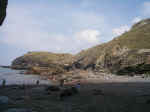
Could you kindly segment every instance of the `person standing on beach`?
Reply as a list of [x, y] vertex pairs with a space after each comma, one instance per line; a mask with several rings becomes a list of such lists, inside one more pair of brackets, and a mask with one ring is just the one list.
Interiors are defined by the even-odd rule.
[[78, 82], [75, 87], [77, 87], [75, 88], [79, 91], [81, 87], [81, 86], [80, 82]]
[[60, 87], [63, 87], [64, 85], [65, 79], [60, 79]]
[[3, 87], [5, 87], [6, 83], [6, 81], [7, 80], [3, 79], [2, 84]]
[[38, 79], [36, 82], [36, 85], [39, 85], [40, 83], [40, 81]]

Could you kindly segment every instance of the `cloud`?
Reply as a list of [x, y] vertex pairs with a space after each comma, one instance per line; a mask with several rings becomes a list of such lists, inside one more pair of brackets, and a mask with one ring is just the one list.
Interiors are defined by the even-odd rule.
[[150, 14], [150, 2], [144, 2], [143, 7], [143, 13], [145, 16], [149, 16]]
[[139, 17], [132, 18], [134, 19], [129, 23], [131, 24], [120, 26], [122, 27], [112, 29], [113, 35], [115, 36], [119, 36], [128, 31], [129, 31], [133, 24], [135, 24], [141, 21], [142, 19], [150, 16], [150, 2], [144, 2], [141, 10], [142, 11], [142, 15]]
[[113, 31], [112, 29], [114, 36], [119, 36], [126, 32], [130, 30], [130, 27], [127, 25], [125, 25], [118, 28], [114, 28]]
[[77, 37], [77, 38], [79, 42], [83, 42], [83, 41], [87, 42], [91, 44], [94, 44], [99, 43], [100, 39], [99, 40], [100, 35], [100, 31], [96, 30], [89, 29], [85, 30], [84, 30], [80, 32], [79, 32], [74, 36]]
[[[10, 6], [8, 10], [9, 10], [8, 19], [7, 17], [6, 23], [1, 31], [1, 35], [3, 35], [3, 38], [0, 39], [0, 42], [6, 43], [6, 44], [21, 48], [26, 50], [37, 51], [41, 50], [50, 51], [54, 51], [58, 52], [58, 50], [61, 50], [61, 45], [65, 40], [66, 39], [63, 35], [59, 34], [55, 34], [48, 31], [50, 30], [46, 30], [43, 22], [38, 19], [34, 17], [34, 14], [28, 9], [14, 6]], [[26, 7], [25, 5], [24, 7]], [[33, 14], [33, 16], [31, 15]]]
[[27, 51], [41, 51], [62, 52], [67, 52], [74, 53], [78, 52], [82, 49], [85, 49], [91, 47], [96, 44], [100, 43], [100, 38], [99, 38], [101, 34], [99, 30], [98, 31], [99, 27], [103, 27], [105, 23], [104, 24], [104, 20], [103, 16], [97, 15], [94, 13], [90, 12], [86, 12], [70, 11], [66, 12], [68, 16], [68, 18], [62, 16], [60, 20], [60, 16], [53, 14], [50, 16], [46, 16], [47, 12], [44, 11], [46, 10], [41, 8], [44, 8], [39, 6], [38, 7], [33, 5], [32, 8], [34, 9], [38, 9], [36, 8], [43, 10], [43, 16], [39, 17], [39, 13], [33, 10], [31, 12], [30, 8], [28, 8], [32, 6], [28, 6], [21, 4], [23, 5], [18, 6], [14, 5], [9, 5], [8, 10], [8, 14], [7, 19], [2, 29], [0, 34], [2, 38], [0, 38], [0, 43], [2, 43], [26, 50]]
[[133, 24], [140, 22], [142, 19], [139, 17], [135, 17], [132, 21]]

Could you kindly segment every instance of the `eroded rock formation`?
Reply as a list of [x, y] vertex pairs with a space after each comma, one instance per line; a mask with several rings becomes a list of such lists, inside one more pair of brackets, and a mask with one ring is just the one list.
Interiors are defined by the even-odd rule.
[[[89, 69], [100, 72], [109, 72], [118, 74], [122, 75], [127, 74], [137, 74], [150, 73], [150, 19], [146, 19], [136, 24], [132, 27], [130, 31], [125, 33], [119, 37], [114, 39], [111, 41], [107, 43], [102, 44], [86, 50], [81, 51], [80, 53], [74, 56], [73, 56], [66, 54], [43, 53], [36, 53], [32, 52], [20, 57], [13, 61], [12, 66], [14, 68], [28, 68], [32, 67], [32, 71], [36, 73], [41, 73], [50, 71], [50, 73], [60, 73], [64, 71], [69, 70], [74, 68], [79, 69], [85, 69], [83, 70]], [[40, 69], [37, 67], [45, 67], [47, 68]]]
[[105, 71], [113, 73], [122, 74], [135, 74], [135, 73], [139, 74], [146, 73], [150, 73], [150, 27], [150, 19], [145, 19], [147, 20], [143, 20], [133, 26], [130, 31], [125, 33], [119, 37], [118, 37], [107, 43], [102, 44], [89, 49], [83, 51], [76, 55], [76, 58], [75, 65], [79, 66], [84, 69], [92, 69], [98, 71]]

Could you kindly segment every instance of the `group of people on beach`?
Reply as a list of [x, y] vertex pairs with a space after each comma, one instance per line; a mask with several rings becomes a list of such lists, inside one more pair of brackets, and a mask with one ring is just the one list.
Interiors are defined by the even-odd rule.
[[[7, 80], [3, 79], [1, 84], [0, 85], [1, 86], [6, 86], [6, 81]], [[40, 81], [38, 79], [36, 82], [36, 85], [40, 85]]]
[[[64, 87], [64, 85], [74, 85], [74, 87], [78, 90], [80, 90], [80, 85], [81, 87], [80, 81], [72, 83], [67, 83], [69, 84], [65, 83], [65, 79], [60, 79], [59, 81], [59, 85], [60, 87]], [[6, 81], [7, 80], [3, 79], [1, 85], [1, 86], [5, 87], [3, 86], [6, 86]], [[36, 82], [36, 85], [40, 85], [40, 81], [38, 79]]]
[[[50, 85], [51, 89], [50, 90], [53, 88], [51, 87], [55, 87], [58, 91], [59, 89], [59, 98], [61, 101], [65, 99], [69, 96], [72, 96], [79, 93], [81, 84], [80, 81], [79, 81], [72, 83], [68, 83], [68, 85], [65, 81], [65, 79], [60, 79], [59, 82], [60, 83], [56, 86]], [[6, 87], [6, 81], [7, 80], [3, 79], [1, 84], [0, 85], [0, 86], [5, 87]], [[26, 89], [27, 86], [24, 84], [20, 86], [22, 90], [23, 89]], [[40, 80], [38, 80], [34, 83], [38, 86], [40, 85]], [[52, 91], [49, 92], [51, 93]]]

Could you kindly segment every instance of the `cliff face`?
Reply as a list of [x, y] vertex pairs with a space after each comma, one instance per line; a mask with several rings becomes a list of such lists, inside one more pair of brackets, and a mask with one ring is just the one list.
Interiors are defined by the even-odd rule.
[[[146, 19], [134, 25], [129, 32], [127, 32], [120, 36], [107, 43], [102, 44], [86, 50], [82, 51], [76, 55], [74, 56], [73, 56], [69, 54], [58, 54], [43, 52], [31, 52], [25, 55], [14, 60], [12, 64], [12, 68], [19, 68], [17, 69], [24, 68], [28, 69], [30, 68], [36, 73], [42, 72], [54, 71], [54, 73], [58, 73], [75, 68], [82, 69], [89, 69], [100, 72], [108, 72], [115, 73], [120, 75], [129, 74], [137, 74], [150, 73], [150, 19]], [[42, 70], [36, 67], [43, 67]]]
[[136, 24], [132, 27], [130, 31], [125, 33], [119, 37], [107, 43], [99, 45], [81, 52], [80, 53], [76, 55], [76, 60], [74, 63], [77, 67], [79, 66], [84, 69], [91, 69], [99, 71], [105, 71], [120, 74], [132, 74], [136, 73], [138, 74], [150, 72], [150, 26], [150, 19], [146, 19], [148, 20], [144, 20]]
[[12, 66], [10, 66], [14, 69], [25, 69], [29, 70], [28, 73], [32, 73], [39, 74], [43, 73], [46, 74], [54, 74], [61, 73], [67, 71], [72, 68], [70, 67], [72, 64], [73, 60], [73, 56], [69, 54], [59, 54], [47, 52], [30, 52], [28, 53], [23, 56], [19, 57], [12, 62]]
[[0, 26], [1, 26], [6, 16], [6, 11], [8, 3], [8, 0], [0, 0]]

